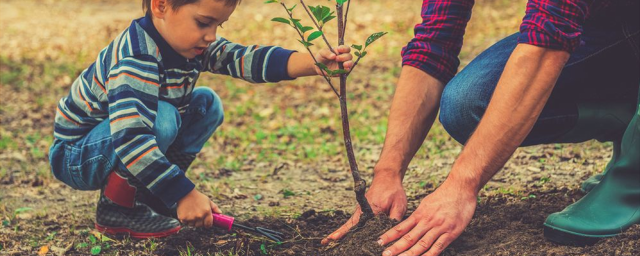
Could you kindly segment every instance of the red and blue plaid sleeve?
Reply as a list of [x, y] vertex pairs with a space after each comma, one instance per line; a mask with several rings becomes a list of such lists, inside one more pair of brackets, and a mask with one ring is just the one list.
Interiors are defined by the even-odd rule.
[[577, 48], [580, 44], [580, 39], [582, 31], [582, 26], [585, 20], [590, 14], [590, 8], [595, 0], [529, 0], [526, 9], [526, 13], [520, 28], [520, 35], [518, 38], [518, 43], [528, 44], [547, 48], [567, 51], [571, 52]]
[[423, 21], [415, 26], [414, 30], [415, 36], [402, 51], [402, 64], [415, 67], [422, 70], [446, 84], [455, 74], [459, 65], [458, 55], [462, 46], [464, 32], [467, 24], [471, 16], [471, 12], [474, 2], [473, 0], [423, 0], [421, 15]]

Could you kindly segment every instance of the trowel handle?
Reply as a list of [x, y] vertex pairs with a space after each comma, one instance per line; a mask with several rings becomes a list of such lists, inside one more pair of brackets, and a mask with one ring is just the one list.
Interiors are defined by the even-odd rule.
[[221, 214], [213, 213], [213, 226], [225, 229], [225, 230], [230, 231], [232, 227], [234, 221], [234, 217]]

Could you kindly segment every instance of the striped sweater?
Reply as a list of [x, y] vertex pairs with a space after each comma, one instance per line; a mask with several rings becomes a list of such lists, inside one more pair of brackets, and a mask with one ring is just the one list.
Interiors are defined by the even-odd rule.
[[186, 59], [173, 50], [154, 27], [149, 16], [131, 22], [130, 26], [101, 51], [96, 61], [81, 73], [71, 86], [69, 95], [59, 101], [55, 119], [54, 138], [72, 143], [88, 133], [98, 124], [104, 120], [109, 120], [112, 139], [115, 152], [128, 170], [168, 206], [172, 206], [194, 188], [194, 185], [177, 166], [168, 161], [158, 147], [153, 131], [159, 99], [175, 106], [182, 115], [188, 105], [198, 75], [202, 71], [228, 75], [255, 83], [272, 82], [291, 79], [287, 73], [287, 64], [291, 51], [276, 47], [244, 46], [232, 43], [222, 38], [211, 44], [203, 55], [190, 60]]

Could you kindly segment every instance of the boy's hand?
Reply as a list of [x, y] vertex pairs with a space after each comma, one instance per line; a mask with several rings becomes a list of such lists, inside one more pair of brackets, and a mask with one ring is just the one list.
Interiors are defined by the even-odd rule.
[[213, 224], [213, 219], [212, 212], [221, 214], [222, 213], [218, 206], [214, 203], [205, 195], [194, 189], [179, 201], [178, 200], [177, 213], [178, 219], [182, 224], [193, 227], [205, 227], [210, 228]]
[[[325, 64], [330, 70], [335, 70], [339, 69], [338, 64], [340, 62], [342, 62], [345, 70], [349, 71], [353, 65], [352, 56], [350, 53], [350, 47], [344, 45], [341, 46], [337, 47], [336, 51], [338, 54], [337, 56], [327, 48], [320, 50], [316, 56], [316, 60], [321, 63]], [[323, 75], [324, 72], [318, 67], [316, 65], [315, 70], [318, 75]]]

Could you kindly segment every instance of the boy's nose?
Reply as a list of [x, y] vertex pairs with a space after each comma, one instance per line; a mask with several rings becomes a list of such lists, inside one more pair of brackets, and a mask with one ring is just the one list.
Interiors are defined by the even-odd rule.
[[216, 39], [216, 30], [218, 29], [212, 29], [212, 30], [206, 33], [204, 37], [204, 41], [208, 43], [211, 43], [215, 41]]

